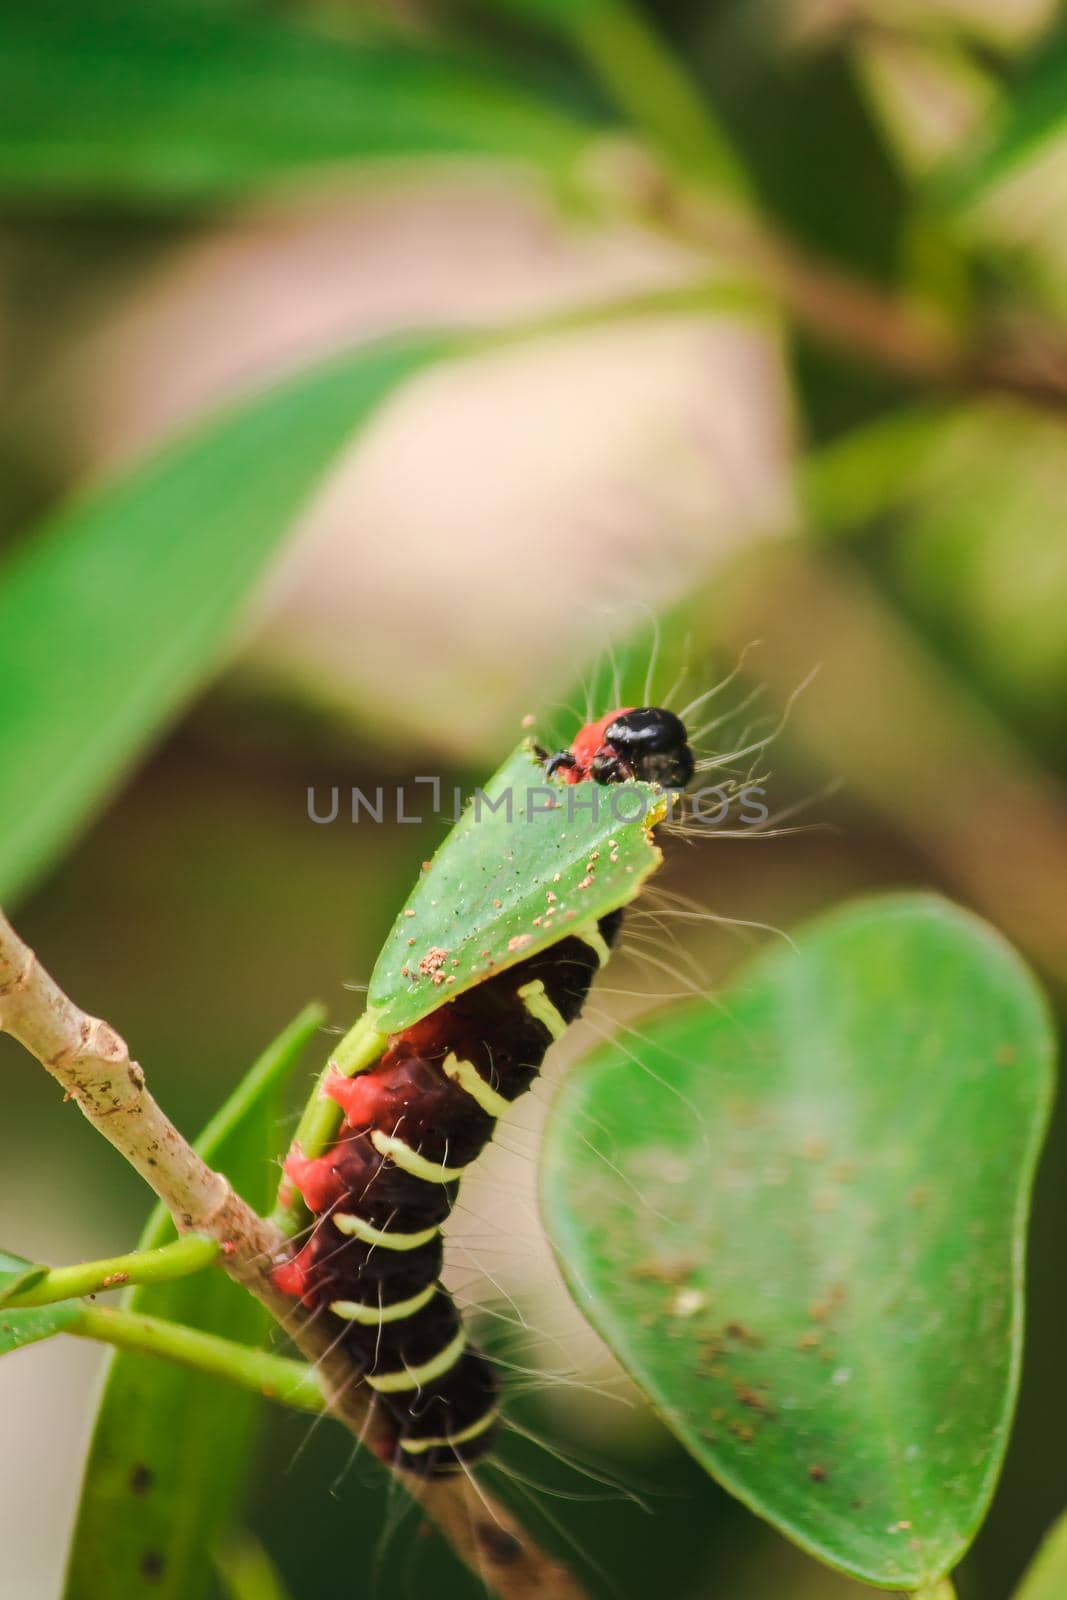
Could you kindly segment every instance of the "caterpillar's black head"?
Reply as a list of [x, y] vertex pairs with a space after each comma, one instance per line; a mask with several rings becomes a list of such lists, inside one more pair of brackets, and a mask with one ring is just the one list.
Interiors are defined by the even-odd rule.
[[549, 759], [546, 770], [570, 783], [591, 779], [604, 784], [635, 779], [677, 789], [686, 787], [694, 774], [694, 759], [688, 744], [687, 730], [678, 716], [664, 708], [622, 708], [582, 728], [569, 749]]
[[599, 782], [615, 781], [622, 777], [657, 783], [666, 788], [685, 788], [693, 777], [694, 759], [688, 743], [687, 730], [678, 716], [663, 708], [646, 707], [620, 712], [604, 731], [604, 747], [593, 760], [590, 775]]

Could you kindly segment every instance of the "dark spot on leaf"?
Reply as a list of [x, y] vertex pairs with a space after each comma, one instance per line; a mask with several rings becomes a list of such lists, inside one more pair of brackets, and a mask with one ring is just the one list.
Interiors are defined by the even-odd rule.
[[154, 1485], [154, 1474], [148, 1466], [142, 1463], [137, 1463], [131, 1470], [129, 1478], [130, 1491], [136, 1495], [144, 1495]]
[[158, 1580], [163, 1576], [165, 1569], [165, 1558], [160, 1552], [153, 1550], [147, 1550], [141, 1559], [140, 1568], [142, 1575], [146, 1578], [152, 1580]]
[[478, 1542], [490, 1560], [501, 1566], [509, 1566], [519, 1560], [522, 1554], [522, 1542], [509, 1532], [492, 1523], [480, 1522], [476, 1530]]
[[819, 1464], [813, 1464], [809, 1469], [808, 1476], [814, 1482], [822, 1482], [826, 1480], [827, 1476], [827, 1471], [825, 1467]]

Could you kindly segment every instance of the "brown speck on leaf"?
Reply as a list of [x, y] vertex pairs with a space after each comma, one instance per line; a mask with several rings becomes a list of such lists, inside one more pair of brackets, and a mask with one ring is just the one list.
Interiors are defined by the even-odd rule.
[[416, 940], [414, 937], [410, 937], [407, 941], [407, 945], [409, 948], [414, 946], [416, 944]]
[[808, 1475], [812, 1482], [824, 1482], [827, 1477], [827, 1471], [825, 1467], [820, 1464], [814, 1464], [809, 1468]]
[[448, 951], [440, 947], [433, 946], [418, 962], [418, 971], [424, 975], [437, 974], [448, 956]]
[[754, 1439], [754, 1429], [748, 1424], [731, 1421], [728, 1425], [728, 1431], [741, 1442], [748, 1443]]
[[799, 1338], [797, 1342], [797, 1346], [801, 1351], [812, 1349], [818, 1346], [821, 1342], [822, 1335], [818, 1329], [808, 1329]]
[[1004, 1066], [1014, 1064], [1017, 1059], [1017, 1049], [1009, 1043], [1002, 1043], [997, 1048], [995, 1054], [996, 1064]]
[[131, 1470], [129, 1477], [129, 1488], [134, 1495], [143, 1495], [153, 1486], [155, 1479], [151, 1468], [142, 1463], [137, 1463]]
[[109, 1288], [127, 1283], [129, 1282], [129, 1272], [119, 1271], [105, 1276], [102, 1282], [102, 1288]]
[[416, 913], [413, 909], [409, 908], [405, 908], [404, 912], [404, 916], [410, 918], [414, 917]]
[[502, 901], [498, 899], [494, 899], [492, 903], [495, 909], [502, 909]]
[[763, 1342], [761, 1338], [753, 1333], [740, 1322], [733, 1321], [726, 1325], [724, 1331], [727, 1337], [755, 1349], [762, 1348]]
[[408, 978], [410, 975], [408, 967], [405, 966], [400, 969], [400, 975], [404, 978]]
[[696, 1268], [696, 1262], [691, 1258], [680, 1258], [674, 1261], [661, 1260], [657, 1258], [650, 1258], [633, 1263], [628, 1269], [628, 1276], [637, 1281], [649, 1281], [671, 1286], [683, 1283], [692, 1275]]
[[739, 1381], [735, 1383], [734, 1388], [735, 1395], [740, 1403], [748, 1408], [766, 1415], [772, 1415], [771, 1409], [765, 1399], [755, 1390], [750, 1386]]
[[552, 902], [556, 901], [557, 897], [554, 891], [549, 888], [546, 892], [546, 899], [548, 902]]
[[520, 934], [512, 937], [508, 942], [508, 948], [509, 952], [513, 952], [525, 947], [528, 943], [532, 942], [532, 935], [528, 934]]
[[584, 891], [591, 887], [594, 881], [592, 875], [588, 875], [577, 885], [578, 889]]
[[148, 1550], [142, 1557], [140, 1564], [141, 1573], [146, 1578], [152, 1580], [158, 1580], [163, 1576], [165, 1569], [165, 1557], [157, 1550]]

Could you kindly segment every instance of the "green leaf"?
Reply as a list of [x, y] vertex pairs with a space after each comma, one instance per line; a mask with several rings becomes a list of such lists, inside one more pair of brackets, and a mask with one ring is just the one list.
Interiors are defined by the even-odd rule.
[[48, 1270], [47, 1266], [32, 1263], [0, 1249], [0, 1308], [15, 1295], [34, 1286], [47, 1276]]
[[969, 140], [966, 160], [939, 178], [938, 186], [949, 203], [966, 206], [979, 202], [996, 186], [1039, 155], [1047, 147], [1067, 133], [1067, 33], [1056, 30], [1038, 52], [997, 109], [987, 135]]
[[550, 784], [530, 745], [520, 746], [468, 807], [416, 885], [384, 945], [370, 980], [368, 1003], [374, 1026], [384, 1033], [402, 1029], [492, 973], [517, 963], [633, 899], [646, 877], [660, 865], [661, 853], [647, 831], [666, 803], [660, 791], [649, 784]]
[[30, 1287], [46, 1274], [47, 1268], [34, 1264], [0, 1249], [0, 1356], [60, 1333], [78, 1314], [78, 1302], [58, 1302], [50, 1306], [33, 1309], [5, 1311], [2, 1303], [14, 1294]]
[[816, 1556], [867, 1582], [911, 1590], [936, 1581], [958, 1561], [981, 1521], [1001, 1466], [1015, 1399], [1021, 1348], [1022, 1269], [1029, 1190], [1051, 1096], [1052, 1034], [1042, 996], [1016, 956], [987, 925], [934, 897], [900, 895], [857, 904], [807, 926], [793, 948], [765, 952], [724, 996], [643, 1024], [641, 1059], [610, 1045], [571, 1075], [557, 1101], [545, 1144], [541, 1194], [546, 1226], [576, 1300], [685, 1445], [727, 1488]]
[[454, 347], [445, 337], [382, 343], [347, 353], [228, 410], [60, 516], [26, 543], [0, 574], [0, 900], [9, 900], [48, 864], [151, 742], [216, 669], [249, 590], [349, 436], [402, 381]]
[[196, 3], [146, 5], [129, 0], [9, 0], [4, 10], [4, 49], [0, 57], [0, 190], [40, 202], [88, 197], [159, 204], [206, 200], [309, 174], [332, 179], [348, 163], [439, 155], [487, 155], [530, 162], [557, 172], [571, 164], [591, 131], [567, 106], [488, 63], [441, 50], [329, 36], [269, 14]]
[[[145, 1595], [176, 1600], [197, 1600], [211, 1589], [213, 1548], [233, 1517], [249, 1481], [248, 1457], [253, 1445], [262, 1401], [255, 1395], [190, 1370], [136, 1354], [119, 1354], [112, 1360], [91, 1445], [64, 1600], [108, 1600]], [[197, 1147], [205, 1159], [226, 1172], [241, 1194], [258, 1209], [267, 1209], [276, 1175], [274, 1163], [282, 1092], [293, 1065], [321, 1022], [319, 1008], [308, 1008], [269, 1047], [202, 1135]], [[260, 1305], [217, 1270], [133, 1292], [124, 1304], [249, 1344], [260, 1343], [271, 1321]], [[174, 1235], [167, 1213], [157, 1206], [141, 1239], [142, 1248], [157, 1247]]]
[[1067, 1591], [1067, 1514], [1063, 1514], [1046, 1536], [1014, 1595], [1013, 1600], [1062, 1600]]

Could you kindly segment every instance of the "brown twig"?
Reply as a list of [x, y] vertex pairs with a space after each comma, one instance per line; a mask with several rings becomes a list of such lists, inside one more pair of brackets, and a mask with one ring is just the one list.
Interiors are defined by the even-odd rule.
[[643, 146], [626, 140], [611, 140], [598, 147], [588, 162], [587, 179], [596, 192], [634, 220], [706, 255], [774, 298], [802, 329], [827, 346], [890, 371], [920, 386], [958, 392], [984, 391], [1007, 394], [1060, 413], [1067, 410], [1067, 332], [1045, 320], [1025, 331], [1017, 326], [980, 329], [976, 337], [965, 336], [930, 305], [862, 279], [815, 254], [765, 220], [736, 196], [722, 196], [686, 180]]
[[[270, 1269], [286, 1247], [285, 1236], [241, 1201], [223, 1175], [208, 1168], [154, 1100], [124, 1040], [105, 1022], [85, 1014], [66, 996], [0, 912], [0, 1028], [15, 1037], [49, 1071], [92, 1124], [130, 1162], [169, 1209], [180, 1231], [206, 1234], [220, 1241], [223, 1269], [270, 1310], [315, 1369], [330, 1411], [380, 1458], [389, 1452], [384, 1423], [329, 1329], [303, 1313], [271, 1284]], [[404, 1474], [399, 1480], [430, 1516], [455, 1551], [502, 1600], [582, 1600], [582, 1589], [565, 1569], [542, 1551], [507, 1511], [463, 1476], [424, 1482]]]

